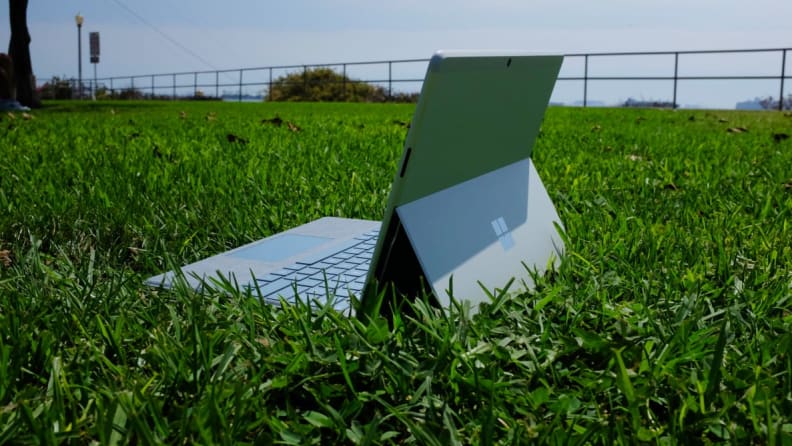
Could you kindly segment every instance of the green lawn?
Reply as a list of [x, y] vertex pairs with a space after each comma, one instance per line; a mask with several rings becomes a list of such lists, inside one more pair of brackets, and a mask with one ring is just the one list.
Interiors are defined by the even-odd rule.
[[386, 104], [102, 103], [53, 103], [31, 116], [0, 114], [0, 443], [247, 443], [328, 444], [615, 443], [688, 443], [792, 444], [792, 139], [792, 116], [783, 113], [551, 108], [533, 152], [537, 166], [565, 224], [567, 252], [559, 270], [539, 279], [536, 291], [498, 298], [472, 318], [464, 304], [445, 315], [418, 300], [410, 316], [364, 323], [305, 306], [278, 309], [236, 292], [198, 295], [188, 290], [158, 291], [142, 286], [144, 278], [327, 215], [380, 219], [414, 106]]

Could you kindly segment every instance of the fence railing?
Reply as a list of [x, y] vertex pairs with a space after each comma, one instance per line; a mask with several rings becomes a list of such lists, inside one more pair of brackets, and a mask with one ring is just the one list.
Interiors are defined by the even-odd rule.
[[[671, 103], [674, 108], [678, 107], [678, 88], [680, 81], [753, 80], [770, 80], [779, 82], [779, 90], [778, 110], [783, 110], [785, 106], [784, 96], [785, 92], [785, 79], [792, 79], [786, 68], [787, 62], [787, 54], [791, 48], [779, 48], [775, 49], [710, 50], [635, 52], [593, 53], [569, 54], [564, 57], [569, 58], [583, 58], [584, 64], [584, 71], [582, 76], [562, 76], [557, 80], [564, 81], [583, 81], [583, 106], [588, 106], [588, 86], [590, 81], [672, 81], [672, 99]], [[680, 75], [680, 56], [687, 55], [745, 54], [756, 54], [759, 53], [777, 53], [779, 57], [779, 75]], [[636, 56], [673, 56], [673, 75], [665, 76], [595, 76], [589, 75], [589, 63], [593, 58], [612, 57], [634, 57]]]
[[[771, 104], [781, 110], [790, 107], [789, 100], [785, 101], [786, 81], [792, 78], [792, 69], [788, 69], [788, 54], [792, 48], [766, 49], [588, 53], [567, 54], [557, 85], [568, 83], [581, 83], [577, 103], [585, 107], [591, 105], [590, 88], [595, 83], [657, 82], [668, 83], [668, 98], [662, 101], [675, 108], [679, 106], [679, 85], [685, 82], [748, 81], [766, 81], [777, 82], [778, 104]], [[400, 59], [375, 61], [269, 66], [221, 70], [193, 71], [84, 79], [82, 85], [72, 79], [72, 90], [79, 97], [88, 97], [101, 90], [115, 94], [125, 91], [146, 97], [174, 99], [204, 95], [214, 89], [214, 96], [241, 101], [251, 97], [262, 100], [268, 100], [273, 86], [281, 76], [301, 72], [306, 79], [308, 70], [329, 67], [343, 76], [343, 82], [366, 83], [382, 86], [390, 99], [396, 91], [412, 85], [411, 93], [419, 91], [428, 59]], [[684, 68], [701, 67], [699, 59], [714, 56], [735, 56], [747, 59], [750, 54], [763, 54], [766, 62], [778, 68], [762, 67], [766, 72], [759, 74], [707, 74], [685, 73]], [[669, 59], [661, 65], [670, 63], [665, 74], [638, 75], [633, 73], [650, 65], [656, 68], [656, 59]], [[615, 68], [620, 73], [601, 73], [591, 68], [593, 62], [608, 60], [612, 69], [626, 63], [629, 67]], [[732, 63], [730, 69], [745, 69], [745, 63]], [[642, 59], [642, 63], [635, 64], [634, 58]], [[258, 89], [254, 95], [250, 95], [250, 89]]]

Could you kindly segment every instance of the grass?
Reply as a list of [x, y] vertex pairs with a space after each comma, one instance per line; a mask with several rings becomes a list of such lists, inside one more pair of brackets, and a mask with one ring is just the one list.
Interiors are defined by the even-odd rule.
[[0, 443], [90, 443], [423, 444], [736, 443], [791, 444], [792, 436], [792, 168], [791, 116], [775, 113], [550, 108], [534, 152], [536, 163], [566, 226], [567, 252], [560, 269], [538, 280], [535, 291], [497, 296], [473, 318], [464, 304], [442, 314], [419, 299], [409, 315], [365, 323], [304, 305], [279, 310], [235, 291], [200, 296], [188, 290], [160, 291], [142, 286], [146, 277], [326, 215], [380, 219], [412, 109], [410, 105], [125, 103], [51, 104], [28, 119], [18, 114], [0, 120]]

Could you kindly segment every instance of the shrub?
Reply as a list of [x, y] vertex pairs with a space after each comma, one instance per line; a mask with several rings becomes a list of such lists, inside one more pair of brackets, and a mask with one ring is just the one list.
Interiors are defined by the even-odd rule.
[[639, 100], [632, 98], [628, 98], [622, 105], [622, 107], [633, 108], [675, 108], [674, 104], [670, 101], [654, 100]]
[[68, 80], [57, 77], [54, 77], [39, 88], [39, 97], [46, 100], [59, 99], [71, 99], [73, 94], [73, 88], [72, 83]]
[[[764, 98], [760, 99], [759, 103], [763, 109], [773, 110], [777, 110], [779, 106], [779, 102], [771, 96]], [[792, 109], [792, 93], [783, 99], [783, 109]]]
[[358, 80], [352, 79], [336, 72], [330, 68], [322, 67], [291, 73], [277, 78], [272, 85], [267, 99], [271, 101], [303, 101], [326, 102], [382, 102], [395, 100], [399, 102], [409, 102], [417, 99], [417, 94], [399, 93], [389, 98], [387, 89]]
[[141, 91], [136, 89], [132, 87], [129, 87], [119, 90], [113, 92], [112, 97], [113, 99], [130, 100], [137, 100], [144, 99], [145, 95]]

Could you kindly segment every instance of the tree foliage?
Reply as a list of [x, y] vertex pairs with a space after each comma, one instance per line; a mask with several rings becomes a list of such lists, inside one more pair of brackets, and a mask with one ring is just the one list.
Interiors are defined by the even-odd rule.
[[302, 101], [325, 102], [384, 102], [388, 101], [407, 102], [415, 101], [418, 94], [411, 94], [399, 93], [391, 96], [386, 88], [361, 81], [352, 79], [329, 68], [321, 67], [322, 68], [307, 69], [282, 76], [273, 81], [267, 99], [271, 101]]
[[676, 108], [672, 101], [654, 100], [646, 100], [640, 99], [628, 98], [623, 104], [622, 102], [622, 107], [633, 108]]
[[38, 90], [39, 97], [43, 100], [50, 100], [73, 99], [73, 88], [72, 83], [68, 80], [57, 77], [53, 77], [51, 80], [43, 84]]
[[[763, 109], [774, 110], [779, 110], [779, 103], [776, 99], [771, 96], [758, 100], [760, 104]], [[792, 93], [783, 99], [783, 109], [792, 109]]]

